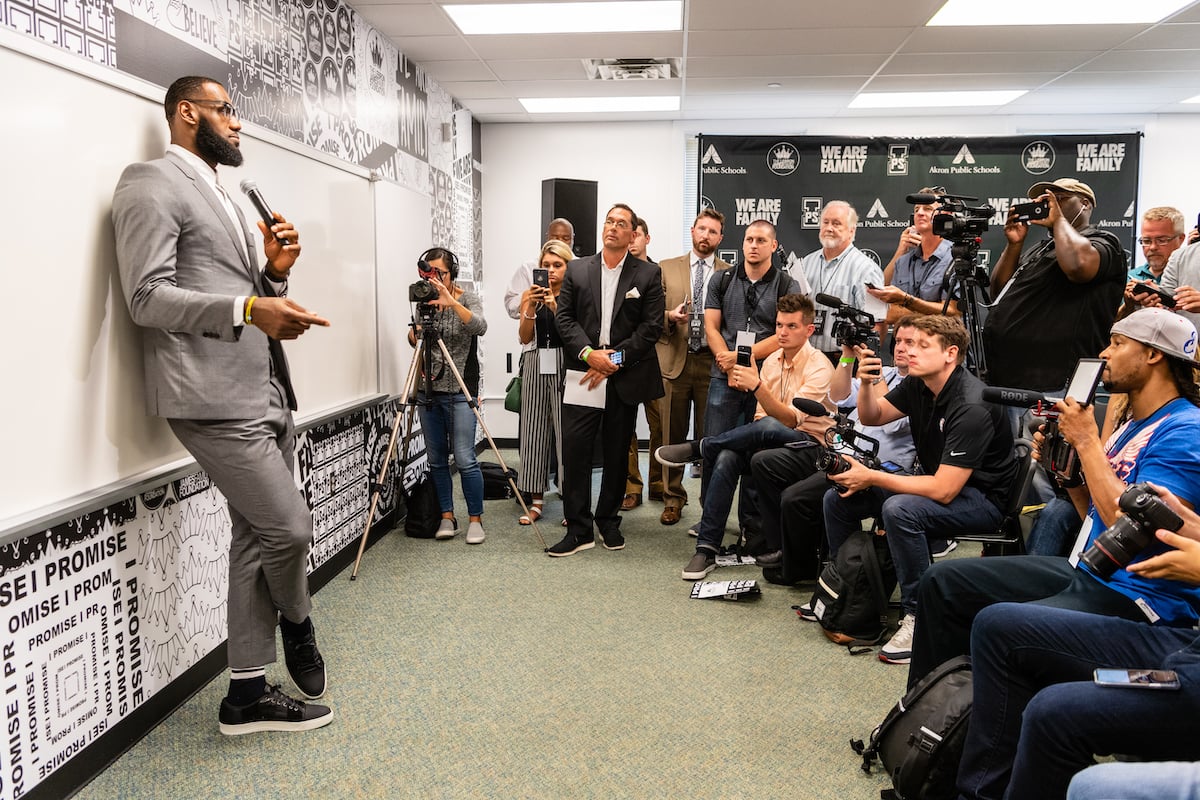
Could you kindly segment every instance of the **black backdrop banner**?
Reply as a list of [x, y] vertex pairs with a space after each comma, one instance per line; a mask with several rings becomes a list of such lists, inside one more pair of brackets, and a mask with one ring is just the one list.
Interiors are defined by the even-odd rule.
[[995, 208], [978, 255], [981, 266], [990, 268], [1004, 248], [1003, 224], [1011, 204], [1024, 201], [1032, 184], [1071, 176], [1091, 186], [1098, 198], [1091, 224], [1114, 233], [1131, 253], [1135, 253], [1136, 205], [1140, 148], [1140, 134], [1093, 134], [939, 138], [767, 136], [699, 136], [699, 206], [716, 208], [726, 215], [725, 234], [718, 255], [730, 263], [739, 264], [745, 226], [763, 217], [777, 226], [781, 257], [787, 265], [818, 248], [819, 216], [825, 202], [844, 199], [856, 208], [859, 218], [855, 244], [883, 266], [893, 257], [902, 230], [909, 225], [912, 208], [904, 197], [926, 187], [943, 187], [947, 193], [979, 198], [971, 206], [989, 205]]

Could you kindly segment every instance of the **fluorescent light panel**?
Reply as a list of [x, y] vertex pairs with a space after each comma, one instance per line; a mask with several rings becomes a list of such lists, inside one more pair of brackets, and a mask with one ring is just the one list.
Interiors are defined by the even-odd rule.
[[926, 26], [980, 26], [1142, 24], [1158, 22], [1191, 4], [1192, 0], [1051, 0], [1011, 0], [983, 3], [978, 0], [948, 0], [928, 22]]
[[520, 98], [520, 102], [529, 114], [576, 113], [647, 112], [654, 111], [679, 111], [681, 99], [677, 96], [647, 96], [645, 97], [584, 97], [562, 98]]
[[1200, 94], [1192, 97], [1185, 100], [1181, 101], [1182, 103], [1195, 104], [1200, 104]]
[[682, 29], [682, 0], [624, 0], [616, 2], [578, 2], [441, 5], [464, 35], [511, 34], [539, 34], [677, 31]]
[[856, 96], [848, 106], [853, 109], [874, 108], [933, 108], [979, 106], [997, 106], [1006, 104], [1025, 94], [1026, 90], [996, 90], [990, 91], [893, 92], [863, 93]]

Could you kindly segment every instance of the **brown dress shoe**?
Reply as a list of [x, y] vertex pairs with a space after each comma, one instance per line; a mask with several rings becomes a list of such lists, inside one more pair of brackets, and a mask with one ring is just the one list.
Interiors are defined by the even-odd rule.
[[628, 511], [632, 510], [642, 504], [642, 497], [638, 494], [626, 494], [621, 504], [621, 510]]
[[663, 525], [673, 525], [679, 522], [681, 517], [679, 507], [670, 506], [665, 508], [660, 517], [660, 523]]

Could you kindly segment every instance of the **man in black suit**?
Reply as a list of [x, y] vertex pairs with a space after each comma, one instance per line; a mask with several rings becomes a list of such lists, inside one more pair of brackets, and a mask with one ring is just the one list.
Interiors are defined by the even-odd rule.
[[[558, 300], [557, 318], [567, 370], [565, 380], [605, 393], [603, 408], [569, 403], [572, 386], [568, 386], [562, 410], [564, 513], [569, 527], [563, 540], [546, 550], [551, 557], [564, 557], [594, 547], [593, 519], [608, 550], [623, 550], [619, 511], [625, 487], [628, 445], [634, 429], [638, 404], [659, 399], [664, 393], [655, 345], [661, 333], [666, 307], [659, 268], [628, 253], [639, 219], [629, 206], [617, 203], [609, 210], [602, 230], [602, 252], [577, 260], [566, 273]], [[600, 437], [603, 459], [601, 487], [594, 514], [591, 509], [591, 458], [596, 437]]]

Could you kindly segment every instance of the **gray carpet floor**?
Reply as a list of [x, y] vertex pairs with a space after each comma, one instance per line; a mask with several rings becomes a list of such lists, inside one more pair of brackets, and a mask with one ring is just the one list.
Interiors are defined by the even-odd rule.
[[[790, 606], [806, 601], [811, 590], [762, 584], [762, 598], [748, 602], [691, 599], [680, 572], [695, 548], [686, 531], [699, 517], [694, 503], [675, 527], [659, 525], [660, 504], [650, 502], [624, 516], [625, 551], [594, 549], [562, 560], [544, 556], [531, 528], [517, 526], [518, 508], [511, 499], [486, 503], [487, 542], [414, 540], [394, 531], [367, 552], [357, 582], [345, 571], [315, 596], [314, 622], [330, 676], [325, 702], [335, 710], [335, 722], [315, 732], [224, 737], [217, 731], [217, 710], [228, 680], [220, 675], [81, 792], [80, 798], [509, 798], [799, 798], [803, 800], [873, 799], [889, 784], [881, 774], [864, 775], [847, 742], [865, 736], [902, 694], [908, 668], [883, 664], [872, 655], [854, 656], [827, 641], [815, 624], [800, 621]], [[550, 493], [541, 531], [549, 544], [560, 538], [561, 503]], [[709, 579], [761, 578], [757, 568], [743, 566], [717, 569]], [[267, 676], [292, 691], [281, 661]], [[973, 553], [965, 544], [955, 556]]]

